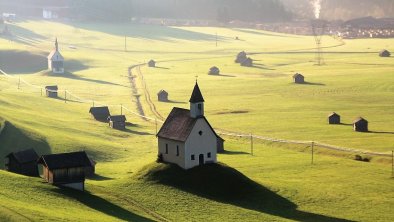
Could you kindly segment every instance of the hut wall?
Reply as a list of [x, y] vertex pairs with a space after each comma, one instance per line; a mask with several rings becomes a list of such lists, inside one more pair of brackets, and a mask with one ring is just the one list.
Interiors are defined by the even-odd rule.
[[95, 173], [95, 166], [91, 166], [93, 167], [85, 167], [85, 174], [84, 172], [85, 176], [93, 176]]
[[73, 183], [62, 184], [61, 186], [70, 188], [81, 191], [84, 191], [84, 181], [81, 182]]
[[329, 124], [340, 124], [340, 117], [338, 116], [333, 116], [329, 117]]
[[46, 96], [52, 98], [57, 98], [58, 97], [58, 93], [57, 92], [47, 91], [46, 92]]
[[168, 101], [168, 96], [163, 94], [159, 94], [158, 96], [158, 100], [161, 101]]
[[217, 152], [219, 153], [223, 153], [224, 151], [224, 140], [220, 138], [217, 138]]
[[116, 122], [110, 121], [110, 127], [114, 129], [124, 130], [125, 128], [125, 122]]

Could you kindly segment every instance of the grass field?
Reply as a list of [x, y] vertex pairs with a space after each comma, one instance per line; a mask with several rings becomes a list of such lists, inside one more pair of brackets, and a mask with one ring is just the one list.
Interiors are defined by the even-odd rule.
[[[11, 40], [0, 37], [0, 68], [16, 78], [0, 77], [0, 164], [4, 165], [2, 157], [11, 151], [33, 147], [41, 154], [85, 150], [98, 161], [97, 177], [87, 180], [85, 194], [49, 186], [39, 178], [29, 178], [0, 171], [0, 216], [1, 220], [20, 221], [52, 220], [57, 221], [141, 221], [145, 220], [172, 221], [393, 221], [394, 180], [390, 178], [391, 159], [373, 157], [370, 163], [351, 160], [353, 154], [344, 154], [318, 149], [314, 165], [310, 164], [310, 148], [302, 145], [288, 145], [256, 141], [253, 156], [249, 155], [249, 143], [247, 139], [225, 137], [227, 152], [218, 156], [219, 161], [232, 168], [215, 169], [240, 180], [249, 190], [240, 191], [241, 196], [231, 199], [229, 193], [213, 194], [208, 191], [219, 191], [232, 181], [219, 180], [207, 185], [208, 192], [181, 180], [197, 174], [184, 175], [175, 168], [154, 163], [157, 153], [154, 123], [148, 122], [124, 109], [130, 124], [125, 131], [113, 131], [105, 124], [93, 121], [88, 112], [92, 102], [82, 103], [69, 94], [67, 103], [62, 99], [64, 90], [96, 103], [110, 104], [111, 113], [120, 114], [122, 105], [137, 113], [136, 99], [139, 95], [144, 115], [154, 117], [146, 98], [148, 92], [158, 112], [165, 117], [173, 106], [187, 107], [196, 74], [206, 102], [206, 116], [215, 128], [284, 139], [314, 141], [376, 152], [391, 153], [394, 145], [394, 59], [377, 57], [377, 52], [384, 48], [394, 52], [394, 40], [388, 39], [348, 40], [343, 43], [330, 37], [324, 37], [326, 66], [314, 66], [314, 42], [312, 37], [288, 35], [245, 29], [98, 24], [68, 24], [43, 21], [21, 21], [9, 27], [15, 36]], [[66, 59], [67, 74], [54, 76], [46, 71], [45, 55], [52, 49], [55, 36], [59, 40], [62, 53]], [[56, 84], [60, 87], [60, 99], [51, 99], [40, 95], [40, 89], [21, 83], [18, 89], [19, 76], [30, 83], [41, 86]], [[156, 59], [158, 68], [143, 67], [131, 70], [136, 80], [138, 95], [133, 95], [127, 72], [129, 66], [146, 62], [151, 59]], [[355, 133], [349, 125], [357, 116], [364, 116], [370, 123], [370, 133]], [[236, 54], [244, 49], [257, 64], [253, 68], [241, 67], [233, 62]], [[342, 115], [343, 125], [329, 126], [325, 117], [334, 110]], [[296, 72], [304, 73], [309, 84], [294, 85], [291, 76]], [[161, 88], [169, 91], [170, 103], [157, 102], [156, 94]], [[207, 72], [213, 64], [221, 69], [222, 76], [208, 76]], [[149, 172], [157, 172], [172, 183], [150, 178]], [[239, 192], [239, 186], [230, 186], [229, 191]], [[125, 34], [127, 38], [127, 52], [124, 51]], [[141, 75], [143, 75], [147, 89], [143, 88]], [[214, 44], [218, 33], [218, 47]]]

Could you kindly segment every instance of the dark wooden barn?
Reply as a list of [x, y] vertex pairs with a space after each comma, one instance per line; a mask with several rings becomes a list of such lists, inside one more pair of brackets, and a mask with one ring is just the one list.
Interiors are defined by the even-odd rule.
[[353, 125], [354, 131], [361, 132], [366, 132], [370, 131], [368, 129], [368, 121], [365, 119], [361, 117], [357, 118], [353, 123]]
[[253, 65], [253, 60], [252, 59], [248, 57], [249, 58], [247, 58], [241, 62], [241, 66], [250, 67], [254, 66]]
[[328, 120], [329, 124], [339, 124], [341, 123], [340, 118], [341, 118], [340, 115], [334, 112], [332, 113], [328, 116]]
[[156, 62], [154, 60], [150, 60], [148, 63], [148, 67], [155, 67], [156, 66]]
[[294, 83], [301, 84], [305, 83], [305, 77], [301, 74], [297, 73], [294, 75], [293, 76]]
[[382, 50], [379, 54], [380, 57], [390, 57], [391, 55], [391, 53], [387, 50]]
[[220, 73], [220, 69], [218, 67], [214, 66], [212, 67], [211, 67], [208, 73], [210, 75], [219, 75]]
[[161, 90], [157, 93], [158, 99], [158, 101], [165, 102], [169, 101], [168, 100], [168, 95], [169, 95], [167, 91], [163, 90]]
[[93, 176], [95, 173], [95, 167], [97, 163], [97, 162], [93, 160], [93, 159], [89, 157], [89, 161], [90, 161], [92, 167], [85, 168], [85, 176], [88, 177]]
[[93, 117], [95, 120], [103, 122], [108, 122], [108, 118], [110, 115], [109, 108], [106, 106], [102, 106], [104, 107], [91, 107], [89, 111], [89, 112]]
[[85, 178], [88, 174], [92, 172], [92, 167], [91, 161], [87, 156], [86, 152], [82, 151], [83, 152], [77, 152], [57, 154], [48, 155], [44, 155], [38, 159], [38, 163], [43, 166], [43, 177], [45, 181], [51, 184], [58, 186], [62, 186], [83, 191], [84, 187]]
[[240, 63], [247, 59], [247, 55], [246, 52], [242, 51], [243, 52], [239, 52], [236, 57], [235, 61], [236, 63]]
[[120, 130], [124, 130], [125, 128], [126, 119], [125, 115], [116, 115], [114, 116], [110, 116], [108, 117], [109, 125], [111, 128]]
[[16, 152], [15, 152], [8, 154], [5, 158], [5, 169], [8, 171], [28, 176], [35, 176], [33, 177], [39, 176], [38, 168], [37, 165], [37, 161], [39, 157], [35, 151], [34, 149], [30, 149], [22, 151]]
[[46, 86], [45, 88], [46, 92], [46, 96], [52, 98], [57, 98], [58, 96], [58, 86], [56, 85], [52, 86]]
[[219, 136], [217, 136], [217, 153], [223, 153], [225, 151], [224, 148], [224, 144], [225, 140]]

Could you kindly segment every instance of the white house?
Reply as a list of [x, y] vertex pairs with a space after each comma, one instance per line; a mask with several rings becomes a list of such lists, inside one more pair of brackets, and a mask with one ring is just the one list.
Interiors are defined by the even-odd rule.
[[51, 51], [47, 58], [48, 60], [48, 69], [52, 71], [53, 73], [58, 74], [63, 74], [64, 72], [64, 58], [59, 51], [57, 38], [56, 37], [55, 45], [55, 49]]
[[158, 139], [158, 153], [164, 162], [174, 163], [185, 169], [189, 169], [204, 164], [217, 162], [217, 141], [219, 137], [204, 116], [204, 100], [198, 85], [196, 81], [196, 83], [190, 99], [190, 110], [174, 107], [161, 128], [157, 135]]

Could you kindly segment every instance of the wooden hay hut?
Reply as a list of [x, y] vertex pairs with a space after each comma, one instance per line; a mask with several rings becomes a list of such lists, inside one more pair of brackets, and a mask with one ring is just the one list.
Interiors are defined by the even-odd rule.
[[57, 98], [58, 96], [58, 86], [56, 85], [52, 86], [46, 86], [45, 88], [46, 92], [46, 96], [52, 98]]
[[45, 181], [56, 186], [61, 186], [83, 191], [84, 187], [85, 178], [88, 173], [92, 171], [92, 165], [85, 151], [81, 152], [77, 152], [57, 154], [47, 155], [43, 155], [37, 162], [43, 166], [43, 177]]
[[225, 151], [224, 148], [224, 144], [225, 140], [219, 136], [217, 136], [217, 153], [223, 153]]
[[124, 130], [125, 128], [126, 119], [125, 115], [116, 115], [114, 116], [110, 116], [108, 117], [109, 125], [111, 128], [120, 130]]
[[353, 125], [354, 131], [359, 132], [366, 132], [370, 131], [368, 129], [368, 121], [365, 119], [361, 117], [357, 118], [353, 123]]
[[249, 58], [247, 58], [241, 62], [241, 66], [250, 67], [254, 66], [253, 65], [253, 60], [252, 59], [248, 57]]
[[95, 167], [97, 163], [98, 162], [94, 161], [90, 156], [89, 159], [89, 160], [91, 164], [91, 165], [90, 169], [89, 167], [85, 168], [85, 176], [88, 177], [93, 176], [95, 173]]
[[95, 120], [103, 122], [107, 122], [110, 115], [109, 108], [106, 106], [102, 106], [104, 107], [91, 107], [89, 111], [89, 112], [93, 117]]
[[165, 102], [169, 101], [168, 100], [168, 95], [169, 95], [167, 91], [163, 90], [161, 90], [157, 93], [158, 99], [158, 101]]
[[334, 112], [332, 113], [328, 116], [328, 120], [329, 124], [339, 124], [341, 123], [340, 119], [340, 115]]
[[242, 51], [243, 52], [239, 52], [236, 57], [235, 61], [236, 63], [240, 63], [247, 59], [247, 55], [246, 52]]
[[301, 74], [297, 73], [294, 75], [293, 76], [294, 83], [301, 84], [305, 83], [305, 77]]
[[38, 169], [37, 166], [37, 161], [39, 157], [33, 148], [21, 151], [17, 152], [13, 152], [9, 154], [5, 157], [5, 169], [8, 171], [23, 175], [30, 176], [38, 177], [39, 175]]
[[220, 73], [220, 69], [218, 67], [214, 66], [212, 67], [211, 67], [208, 73], [210, 75], [219, 75]]
[[391, 55], [391, 53], [387, 50], [382, 50], [379, 54], [380, 57], [390, 57]]
[[156, 62], [154, 60], [150, 60], [148, 63], [148, 67], [156, 67]]

